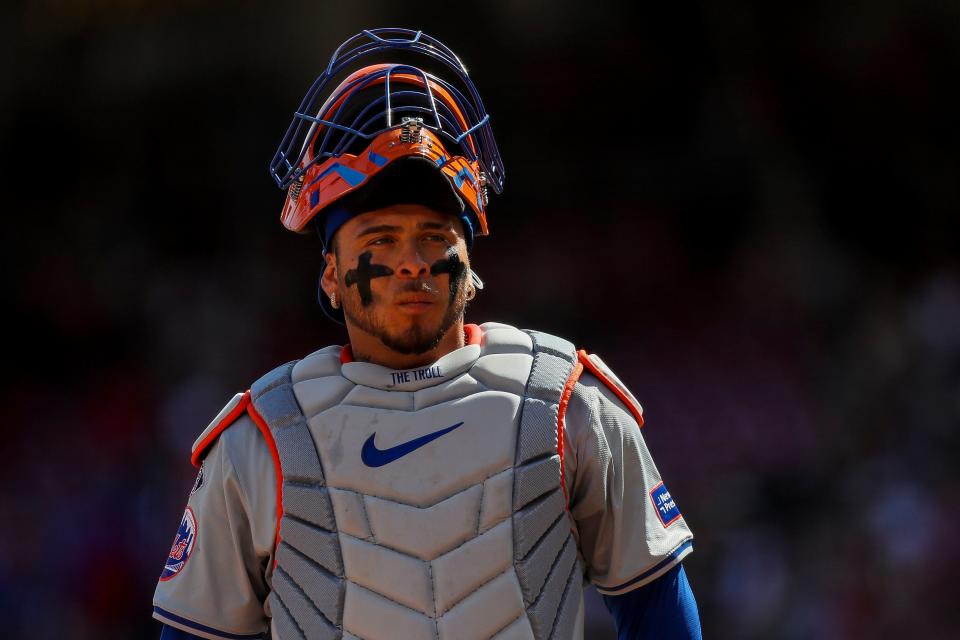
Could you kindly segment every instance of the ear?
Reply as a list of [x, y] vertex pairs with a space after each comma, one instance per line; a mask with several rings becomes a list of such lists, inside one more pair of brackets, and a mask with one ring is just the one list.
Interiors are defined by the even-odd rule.
[[336, 255], [332, 252], [327, 252], [324, 256], [326, 264], [320, 278], [320, 286], [328, 297], [333, 293], [339, 293], [339, 285]]

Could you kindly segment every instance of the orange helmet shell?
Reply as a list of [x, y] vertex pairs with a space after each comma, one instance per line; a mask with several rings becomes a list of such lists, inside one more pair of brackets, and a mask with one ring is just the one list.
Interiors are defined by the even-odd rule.
[[399, 65], [378, 64], [365, 67], [353, 73], [341, 82], [321, 108], [306, 139], [300, 162], [301, 174], [289, 185], [281, 216], [282, 225], [291, 230], [302, 233], [310, 221], [325, 208], [345, 195], [362, 187], [373, 176], [398, 159], [410, 156], [420, 156], [431, 161], [472, 210], [475, 223], [473, 233], [485, 236], [488, 232], [486, 209], [488, 198], [486, 176], [479, 161], [449, 153], [442, 140], [439, 116], [434, 127], [420, 118], [402, 117], [400, 122], [393, 122], [389, 99], [392, 87], [386, 86], [387, 107], [384, 111], [388, 128], [376, 134], [361, 153], [327, 154], [322, 163], [316, 155], [316, 146], [321, 137], [339, 129], [354, 131], [341, 126], [330, 126], [343, 106], [359, 90], [386, 84], [416, 86], [431, 100], [442, 103], [452, 120], [452, 125], [464, 133], [457, 139], [464, 150], [477, 159], [479, 146], [470, 131], [469, 121], [448, 88], [427, 73]]

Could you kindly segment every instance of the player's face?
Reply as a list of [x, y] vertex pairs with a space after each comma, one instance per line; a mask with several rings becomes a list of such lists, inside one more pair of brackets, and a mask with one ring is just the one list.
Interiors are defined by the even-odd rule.
[[355, 332], [359, 330], [376, 339], [384, 346], [398, 354], [423, 354], [435, 349], [454, 325], [460, 326], [470, 284], [468, 255], [461, 223], [454, 217], [420, 205], [397, 205], [356, 216], [343, 225], [336, 233], [336, 256], [329, 256], [323, 286], [328, 295], [334, 289], [341, 303], [351, 336], [356, 348]]

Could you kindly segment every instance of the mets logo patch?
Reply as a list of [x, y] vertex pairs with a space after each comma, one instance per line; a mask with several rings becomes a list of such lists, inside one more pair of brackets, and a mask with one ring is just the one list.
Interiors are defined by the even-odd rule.
[[650, 495], [657, 512], [657, 514], [664, 527], [667, 527], [680, 518], [681, 514], [673, 498], [662, 481], [651, 490]]
[[170, 580], [182, 570], [190, 556], [195, 545], [197, 533], [197, 523], [192, 509], [188, 506], [184, 513], [160, 579], [162, 581]]

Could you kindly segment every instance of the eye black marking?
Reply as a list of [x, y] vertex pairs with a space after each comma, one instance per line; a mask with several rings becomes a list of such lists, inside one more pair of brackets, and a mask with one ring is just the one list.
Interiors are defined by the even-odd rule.
[[449, 274], [449, 292], [450, 302], [452, 303], [457, 293], [466, 274], [466, 266], [461, 260], [454, 246], [448, 250], [446, 258], [434, 262], [431, 266], [431, 275], [436, 276], [445, 273]]
[[372, 252], [365, 252], [359, 256], [357, 268], [349, 270], [345, 276], [345, 284], [349, 287], [356, 284], [358, 289], [363, 306], [368, 306], [372, 301], [372, 295], [370, 281], [374, 278], [388, 276], [394, 274], [394, 270], [384, 265], [376, 264], [371, 264]]

